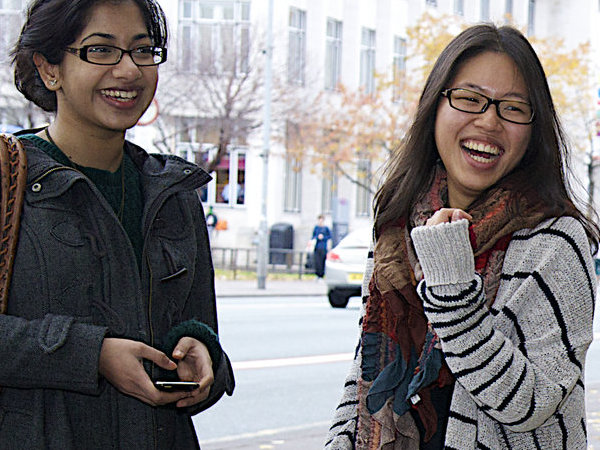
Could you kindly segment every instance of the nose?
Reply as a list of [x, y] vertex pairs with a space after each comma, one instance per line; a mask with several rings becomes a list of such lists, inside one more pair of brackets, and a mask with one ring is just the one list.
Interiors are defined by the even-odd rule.
[[113, 72], [115, 77], [119, 78], [136, 79], [141, 77], [141, 71], [140, 67], [135, 64], [130, 54], [126, 54], [124, 53], [120, 62], [113, 66]]
[[495, 129], [499, 127], [501, 123], [502, 119], [499, 117], [496, 105], [490, 104], [484, 113], [478, 114], [475, 122], [480, 126], [487, 129]]

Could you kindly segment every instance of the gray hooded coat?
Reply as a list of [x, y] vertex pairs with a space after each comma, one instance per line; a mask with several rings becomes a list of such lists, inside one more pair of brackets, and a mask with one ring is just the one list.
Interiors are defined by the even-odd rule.
[[[63, 166], [25, 140], [28, 157], [28, 180], [19, 239], [6, 315], [0, 317], [0, 449], [131, 449], [198, 448], [197, 441], [190, 416], [212, 405], [226, 392], [231, 395], [234, 383], [230, 362], [223, 352], [209, 398], [193, 409], [179, 410], [173, 407], [152, 407], [115, 389], [98, 374], [99, 353], [104, 336], [134, 339], [156, 347], [171, 327], [183, 321], [194, 318], [208, 325], [217, 333], [217, 323], [212, 261], [203, 211], [195, 189], [211, 180], [205, 172], [177, 157], [150, 155], [131, 143], [126, 143], [126, 150], [140, 171], [144, 203], [142, 223], [144, 240], [142, 267], [138, 267], [132, 246], [117, 217], [95, 186], [77, 170]], [[151, 377], [156, 375], [148, 363], [147, 369]]]

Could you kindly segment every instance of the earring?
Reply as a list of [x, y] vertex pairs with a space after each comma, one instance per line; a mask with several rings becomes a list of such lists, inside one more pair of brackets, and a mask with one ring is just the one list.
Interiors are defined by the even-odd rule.
[[57, 80], [53, 79], [50, 79], [52, 80], [48, 80], [50, 81], [48, 82], [51, 87], [55, 87], [57, 83]]

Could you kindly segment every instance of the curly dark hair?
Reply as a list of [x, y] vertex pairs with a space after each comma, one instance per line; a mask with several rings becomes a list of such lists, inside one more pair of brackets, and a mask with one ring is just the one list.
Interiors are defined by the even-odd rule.
[[521, 32], [510, 26], [497, 27], [491, 23], [471, 26], [453, 39], [439, 56], [427, 80], [419, 101], [415, 117], [400, 147], [386, 164], [383, 183], [377, 193], [374, 200], [375, 228], [377, 235], [384, 226], [409, 215], [419, 197], [428, 187], [439, 156], [434, 137], [435, 122], [442, 91], [447, 89], [461, 67], [469, 60], [485, 52], [495, 52], [508, 55], [519, 69], [528, 90], [529, 98], [535, 114], [530, 141], [522, 160], [506, 180], [516, 186], [516, 195], [533, 196], [544, 201], [552, 215], [571, 215], [577, 218], [585, 228], [591, 242], [597, 246], [600, 233], [595, 223], [584, 215], [575, 205], [576, 196], [566, 176], [569, 160], [569, 148], [555, 109], [543, 67], [533, 48]]
[[50, 64], [59, 64], [64, 57], [64, 49], [74, 42], [88, 22], [90, 9], [97, 4], [107, 2], [118, 4], [124, 1], [133, 1], [140, 9], [150, 37], [156, 46], [166, 47], [167, 39], [167, 30], [166, 19], [163, 11], [157, 2], [153, 0], [34, 0], [29, 7], [26, 21], [22, 29], [18, 40], [11, 54], [12, 62], [14, 66], [14, 80], [16, 88], [28, 99], [44, 110], [50, 112], [55, 112], [57, 107], [56, 94], [46, 88], [33, 61], [34, 53], [42, 54]]

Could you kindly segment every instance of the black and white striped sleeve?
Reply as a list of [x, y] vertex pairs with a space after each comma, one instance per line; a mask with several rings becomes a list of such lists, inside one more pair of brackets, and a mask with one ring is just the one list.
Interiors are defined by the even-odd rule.
[[528, 431], [554, 420], [569, 408], [569, 398], [574, 391], [579, 399], [583, 394], [583, 372], [586, 352], [592, 338], [592, 324], [596, 281], [588, 242], [582, 226], [573, 218], [566, 217], [544, 223], [534, 230], [523, 230], [514, 235], [504, 259], [500, 286], [492, 309], [487, 308], [482, 279], [472, 269], [473, 258], [465, 221], [415, 229], [412, 234], [419, 261], [423, 269], [424, 279], [419, 286], [419, 293], [424, 301], [425, 312], [441, 340], [446, 360], [457, 381], [468, 392], [479, 408], [512, 431]]

